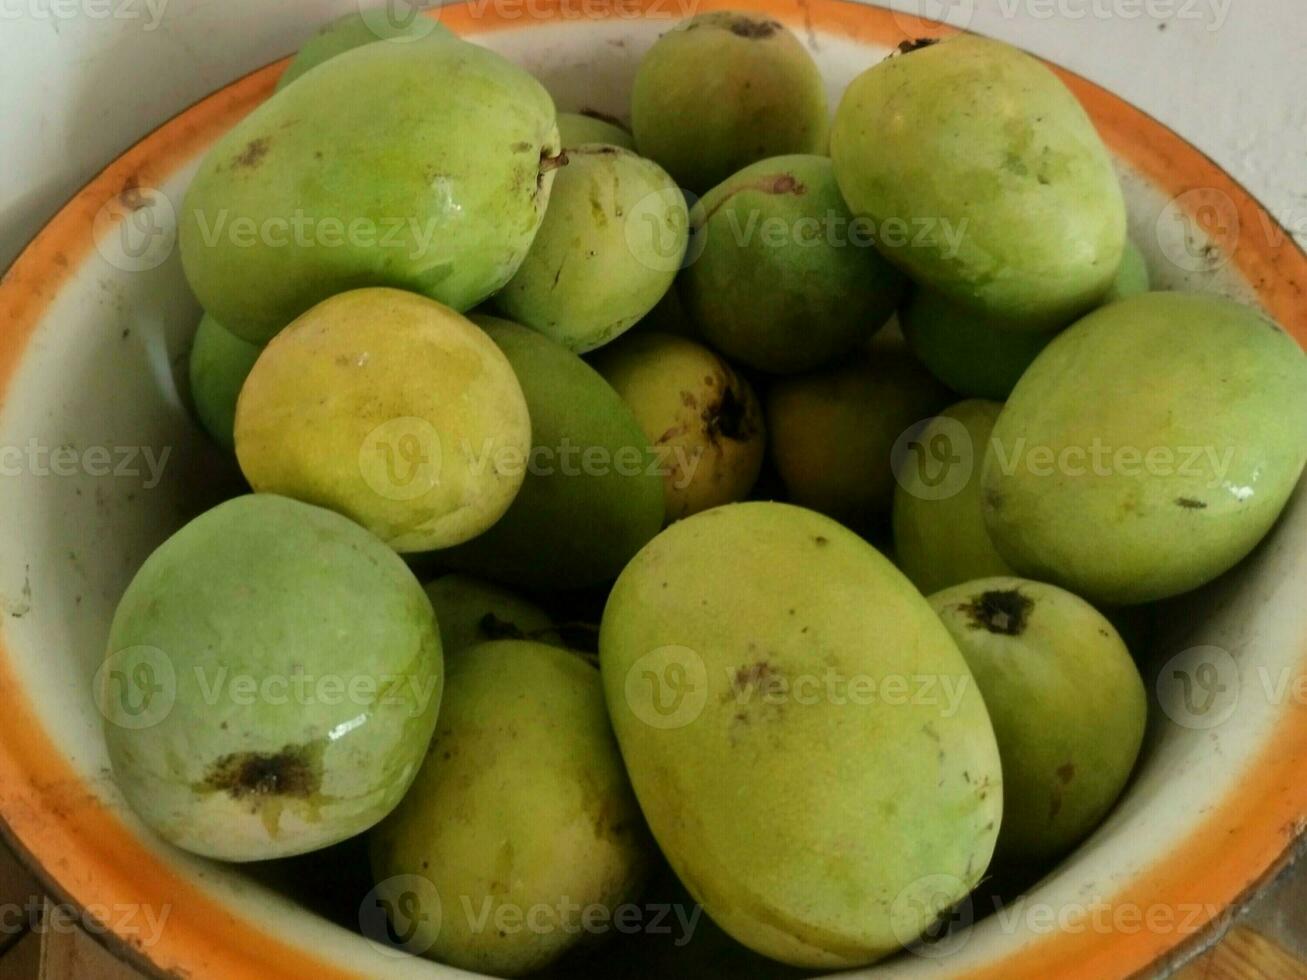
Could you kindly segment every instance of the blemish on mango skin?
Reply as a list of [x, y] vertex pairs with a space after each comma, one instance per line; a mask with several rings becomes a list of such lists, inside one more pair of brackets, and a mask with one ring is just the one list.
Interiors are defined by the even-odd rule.
[[970, 626], [974, 629], [985, 629], [998, 635], [1017, 636], [1024, 632], [1030, 613], [1034, 607], [1034, 601], [1021, 593], [1019, 589], [986, 591], [959, 608], [970, 618]]
[[259, 137], [249, 142], [239, 155], [233, 158], [232, 163], [234, 167], [255, 168], [267, 154], [270, 142], [267, 137]]
[[1198, 510], [1207, 508], [1207, 503], [1196, 498], [1180, 497], [1175, 500], [1176, 505], [1186, 509]]
[[235, 800], [253, 797], [282, 797], [309, 799], [319, 792], [321, 785], [321, 748], [317, 746], [289, 745], [274, 753], [245, 752], [228, 754], [217, 759], [210, 767], [202, 785], [205, 790], [225, 793]]

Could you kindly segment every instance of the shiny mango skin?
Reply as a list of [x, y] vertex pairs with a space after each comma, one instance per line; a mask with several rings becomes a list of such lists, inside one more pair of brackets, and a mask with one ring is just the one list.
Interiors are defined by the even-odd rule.
[[[662, 526], [664, 509], [663, 486], [649, 442], [629, 408], [606, 381], [578, 355], [531, 329], [499, 318], [476, 314], [473, 318], [502, 350], [523, 389], [532, 420], [532, 446], [527, 475], [512, 506], [487, 532], [438, 556], [445, 566], [511, 586], [546, 592], [582, 589], [613, 580], [627, 562]], [[586, 453], [597, 456], [598, 464], [587, 469]]]
[[686, 189], [701, 194], [754, 161], [787, 153], [826, 153], [829, 125], [825, 87], [813, 58], [794, 34], [777, 21], [748, 13], [717, 11], [692, 17], [661, 36], [640, 62], [633, 86], [631, 108], [632, 128], [639, 153], [658, 162]]
[[[481, 974], [516, 977], [542, 968], [587, 937], [581, 911], [595, 904], [611, 912], [636, 898], [650, 862], [650, 845], [609, 725], [598, 671], [572, 652], [540, 643], [505, 640], [474, 646], [450, 661], [444, 704], [428, 756], [403, 802], [370, 836], [371, 865], [384, 904], [389, 880], [404, 888], [407, 875], [426, 878], [440, 899], [439, 909], [422, 908], [412, 919], [418, 928], [410, 947], [430, 958]], [[565, 919], [543, 918], [546, 928], [523, 927], [503, 934], [493, 926], [501, 908], [525, 918], [538, 905]], [[490, 926], [478, 921], [488, 908]]]
[[191, 395], [196, 414], [205, 430], [220, 446], [234, 453], [234, 429], [236, 405], [241, 387], [261, 352], [261, 347], [247, 342], [230, 333], [208, 314], [204, 314], [199, 323], [188, 360], [188, 371]]
[[433, 300], [397, 289], [369, 288], [339, 294], [314, 307], [280, 333], [263, 351], [241, 390], [236, 412], [235, 445], [241, 470], [255, 491], [279, 493], [335, 510], [359, 522], [399, 552], [413, 552], [453, 546], [483, 532], [504, 514], [523, 484], [531, 441], [531, 420], [526, 401], [511, 366], [495, 344], [467, 318]]
[[[1108, 291], [1121, 260], [1126, 236], [1125, 202], [1108, 153], [1079, 101], [1044, 64], [1014, 47], [974, 35], [960, 35], [886, 59], [854, 79], [842, 98], [831, 133], [831, 154], [840, 188], [853, 213], [871, 218], [883, 253], [919, 283], [1004, 324], [1004, 329], [1055, 330], [1097, 305]], [[905, 223], [906, 236], [896, 234], [899, 222]], [[950, 244], [945, 233], [962, 236]]]
[[261, 344], [311, 306], [336, 293], [363, 286], [390, 286], [418, 292], [461, 311], [475, 306], [509, 280], [529, 248], [544, 213], [554, 175], [541, 161], [558, 150], [553, 103], [532, 76], [487, 49], [434, 36], [408, 43], [369, 44], [335, 56], [255, 109], [217, 142], [201, 162], [179, 213], [179, 245], [185, 275], [202, 306], [238, 337]]
[[628, 336], [598, 352], [591, 362], [631, 409], [656, 452], [664, 460], [664, 487], [668, 522], [720, 505], [745, 499], [754, 486], [762, 466], [766, 443], [762, 408], [751, 386], [719, 355], [700, 344], [679, 336], [649, 331]]
[[278, 80], [276, 90], [282, 89], [321, 63], [349, 50], [368, 44], [384, 41], [403, 43], [434, 35], [454, 40], [453, 33], [434, 19], [422, 16], [411, 17], [407, 23], [399, 23], [392, 13], [392, 9], [384, 6], [361, 12], [349, 13], [326, 24], [302, 45]]
[[666, 172], [655, 163], [621, 147], [603, 144], [584, 144], [566, 149], [566, 164], [556, 178], [547, 213], [528, 254], [506, 286], [493, 298], [492, 306], [505, 317], [533, 328], [579, 354], [607, 344], [644, 317], [670, 288], [685, 251], [688, 232], [688, 217], [684, 198]]
[[[984, 875], [998, 833], [1002, 804], [999, 756], [985, 706], [956, 645], [920, 594], [886, 559], [850, 531], [818, 514], [783, 503], [751, 502], [715, 508], [671, 525], [629, 564], [611, 593], [600, 627], [600, 661], [610, 714], [631, 781], [653, 835], [681, 881], [718, 926], [753, 950], [791, 965], [833, 970], [870, 963], [916, 938], [946, 906], [963, 898]], [[937, 696], [889, 696], [886, 678], [935, 677]], [[823, 684], [829, 678], [873, 685], [887, 697]], [[945, 679], [961, 694], [951, 709], [941, 693]]]
[[1100, 823], [1126, 784], [1142, 744], [1147, 718], [1147, 695], [1137, 667], [1114, 626], [1084, 600], [1055, 586], [1012, 577], [990, 577], [961, 584], [929, 596], [929, 601], [957, 643], [979, 686], [996, 732], [1004, 776], [1004, 818], [997, 847], [999, 859], [1007, 863], [1036, 867], [1069, 851]]
[[905, 279], [868, 242], [857, 240], [828, 157], [798, 154], [765, 159], [744, 168], [713, 188], [692, 210], [692, 258], [677, 282], [686, 311], [709, 342], [730, 357], [768, 373], [793, 373], [814, 369], [860, 346], [885, 324], [904, 293]]
[[1043, 351], [1015, 388], [994, 429], [982, 479], [986, 524], [998, 552], [1023, 576], [1057, 584], [1097, 604], [1124, 605], [1152, 601], [1191, 590], [1219, 576], [1240, 561], [1270, 529], [1297, 484], [1307, 458], [1307, 358], [1293, 339], [1255, 310], [1212, 295], [1149, 292], [1105, 306], [1073, 325]]
[[234, 498], [192, 520], [161, 544], [138, 570], [118, 604], [109, 633], [101, 702], [115, 781], [137, 814], [165, 839], [191, 852], [230, 861], [263, 860], [313, 851], [365, 831], [398, 803], [418, 771], [440, 707], [443, 655], [434, 615], [422, 588], [401, 559], [356, 524], [335, 513], [275, 495], [261, 494]]
[[581, 112], [558, 112], [557, 119], [561, 144], [564, 150], [585, 144], [596, 143], [617, 146], [631, 151], [635, 150], [634, 141], [630, 132], [614, 121], [600, 114], [583, 111]]
[[[981, 500], [981, 472], [990, 435], [1002, 409], [1001, 403], [968, 399], [944, 410], [922, 430], [918, 441], [924, 460], [905, 459], [899, 470], [892, 513], [894, 556], [899, 567], [924, 595], [974, 579], [1011, 574], [1011, 568], [997, 552], [986, 531]], [[941, 457], [964, 469], [954, 474], [939, 467]], [[966, 481], [958, 487], [950, 478], [966, 472]]]
[[482, 643], [502, 639], [526, 639], [562, 646], [562, 642], [549, 615], [536, 604], [492, 583], [470, 576], [453, 573], [441, 576], [423, 586], [437, 615], [444, 654], [448, 657]]

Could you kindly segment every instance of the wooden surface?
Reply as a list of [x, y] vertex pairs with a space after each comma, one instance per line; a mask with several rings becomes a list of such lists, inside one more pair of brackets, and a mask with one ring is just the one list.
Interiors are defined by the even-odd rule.
[[[142, 980], [137, 972], [113, 957], [102, 945], [72, 924], [67, 911], [44, 899], [36, 882], [0, 844], [0, 980]], [[1212, 950], [1174, 974], [1174, 980], [1307, 980], [1307, 864], [1292, 871], [1261, 898]]]

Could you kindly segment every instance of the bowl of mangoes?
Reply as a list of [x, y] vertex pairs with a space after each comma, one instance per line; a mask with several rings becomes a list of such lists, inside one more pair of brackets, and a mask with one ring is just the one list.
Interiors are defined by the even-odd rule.
[[295, 55], [218, 90], [134, 146], [68, 203], [0, 281], [0, 552], [0, 812], [12, 842], [87, 928], [149, 973], [198, 977], [1086, 977], [1161, 976], [1218, 936], [1240, 905], [1289, 860], [1307, 816], [1305, 659], [1307, 504], [1298, 486], [1307, 458], [1307, 258], [1242, 187], [1177, 135], [1101, 88], [1006, 43], [842, 0], [748, 1], [671, 12], [655, 4], [456, 4], [414, 16], [370, 6], [319, 26]]

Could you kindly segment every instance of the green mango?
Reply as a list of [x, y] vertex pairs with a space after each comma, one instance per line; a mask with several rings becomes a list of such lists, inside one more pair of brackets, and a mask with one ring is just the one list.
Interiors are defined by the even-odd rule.
[[892, 516], [894, 552], [898, 566], [924, 595], [978, 578], [1011, 574], [1011, 569], [996, 550], [985, 527], [981, 501], [981, 470], [991, 433], [1003, 406], [999, 403], [971, 399], [949, 407], [925, 425], [904, 459], [899, 461]]
[[621, 339], [592, 358], [593, 365], [630, 408], [663, 464], [667, 520], [672, 521], [718, 505], [744, 499], [752, 489], [761, 469], [766, 443], [762, 409], [751, 386], [720, 356], [692, 340], [665, 334], [645, 332]]
[[791, 373], [815, 368], [864, 344], [888, 320], [902, 296], [906, 280], [863, 239], [839, 192], [829, 158], [812, 155], [791, 155], [762, 160], [743, 169], [712, 189], [691, 211], [692, 258], [679, 281], [681, 297], [690, 316], [710, 343], [732, 358], [769, 373]]
[[609, 711], [635, 793], [654, 837], [681, 881], [718, 926], [754, 951], [795, 966], [836, 969], [867, 964], [914, 940], [983, 878], [998, 834], [1002, 803], [999, 752], [984, 704], [957, 647], [923, 598], [890, 562], [855, 535], [821, 515], [782, 503], [742, 503], [706, 511], [671, 525], [633, 559], [612, 590], [600, 628], [600, 662]]
[[520, 381], [532, 419], [533, 433], [526, 478], [512, 506], [496, 524], [478, 537], [438, 556], [446, 566], [506, 584], [545, 592], [580, 589], [610, 581], [662, 525], [664, 506], [660, 465], [634, 415], [602, 377], [580, 358], [548, 338], [516, 323], [478, 315], [475, 319], [502, 350]]
[[930, 290], [918, 288], [900, 312], [900, 323], [907, 343], [917, 357], [937, 379], [958, 393], [969, 397], [999, 400], [1005, 399], [1024, 372], [1053, 337], [1054, 333], [1037, 333], [1007, 329], [970, 308], [959, 305]]
[[1085, 601], [1055, 586], [1012, 577], [993, 577], [961, 584], [928, 598], [968, 662], [996, 731], [1004, 778], [1004, 813], [997, 854], [1006, 863], [1035, 865], [1061, 856], [1088, 835], [1104, 818], [1126, 783], [1140, 750], [1147, 717], [1147, 692], [1132, 657], [1112, 624]]
[[1127, 240], [1124, 254], [1112, 284], [1104, 299], [1105, 303], [1115, 301], [1150, 290], [1150, 276], [1145, 258], [1141, 250], [1132, 242]]
[[368, 44], [384, 41], [405, 43], [433, 35], [454, 40], [453, 33], [433, 18], [416, 15], [401, 19], [394, 7], [387, 5], [369, 10], [346, 14], [326, 24], [312, 37], [304, 43], [278, 80], [276, 90], [280, 90], [316, 66], [346, 51]]
[[369, 837], [378, 903], [396, 918], [393, 931], [407, 938], [403, 949], [480, 974], [515, 977], [540, 969], [583, 940], [637, 895], [650, 862], [650, 846], [608, 722], [598, 671], [568, 651], [534, 642], [507, 640], [478, 645], [450, 662], [445, 700], [432, 746], [408, 796]]
[[1097, 305], [1107, 293], [1122, 258], [1126, 235], [1124, 198], [1109, 155], [1081, 104], [1048, 67], [1019, 49], [980, 36], [963, 34], [894, 55], [864, 72], [845, 90], [831, 133], [831, 154], [840, 188], [853, 213], [871, 218], [880, 250], [920, 284], [997, 321], [1003, 329], [1054, 330]]
[[686, 249], [688, 222], [685, 200], [668, 175], [656, 164], [618, 146], [587, 144], [567, 149], [566, 164], [556, 178], [548, 212], [530, 250], [514, 276], [492, 302], [497, 311], [540, 332], [580, 354], [613, 340], [645, 316], [669, 290]]
[[770, 386], [766, 398], [766, 418], [773, 461], [793, 503], [816, 510], [860, 531], [868, 531], [891, 510], [895, 486], [892, 455], [896, 443], [915, 424], [930, 417], [952, 400], [950, 394], [904, 350], [884, 349], [871, 356], [850, 357], [844, 364], [823, 371], [777, 380]]
[[234, 430], [236, 405], [241, 388], [262, 349], [234, 336], [209, 315], [204, 313], [199, 323], [189, 356], [188, 369], [191, 395], [197, 417], [208, 434], [225, 449], [234, 452]]
[[527, 639], [559, 646], [564, 645], [550, 616], [537, 605], [501, 587], [466, 575], [446, 574], [427, 584], [425, 590], [435, 611], [446, 658], [483, 642], [505, 639]]
[[426, 295], [461, 311], [472, 307], [507, 283], [526, 254], [546, 208], [559, 146], [552, 102], [536, 79], [493, 52], [478, 46], [431, 37], [408, 43], [369, 44], [335, 56], [313, 71], [309, 80], [285, 87], [232, 128], [206, 155], [188, 189], [179, 216], [179, 243], [184, 272], [201, 305], [232, 333], [260, 344], [313, 305], [335, 293], [362, 286], [394, 286]]
[[598, 143], [621, 147], [631, 151], [635, 149], [633, 137], [616, 119], [591, 110], [584, 110], [580, 112], [558, 112], [557, 121], [562, 146], [566, 151], [584, 144]]
[[368, 528], [398, 551], [413, 552], [452, 546], [480, 534], [505, 514], [525, 479], [532, 432], [528, 406], [512, 366], [495, 344], [466, 317], [432, 300], [400, 290], [373, 288], [348, 291], [322, 302], [292, 323], [267, 345], [241, 389], [235, 420], [235, 447], [240, 468], [255, 491], [278, 493], [336, 510]]
[[682, 187], [701, 194], [752, 162], [787, 153], [826, 153], [829, 125], [825, 88], [818, 67], [797, 37], [776, 20], [746, 13], [717, 11], [691, 17], [661, 37], [640, 61], [633, 87], [631, 113], [635, 143], [641, 154], [659, 162]]
[[1151, 601], [1194, 589], [1233, 567], [1262, 539], [1283, 509], [1307, 462], [1307, 358], [1291, 337], [1254, 310], [1221, 298], [1193, 294], [1145, 293], [1105, 306], [1073, 325], [1044, 350], [1019, 382], [994, 428], [983, 471], [983, 503], [988, 530], [999, 553], [1023, 576], [1060, 585], [1097, 604], [1120, 605]]
[[236, 862], [304, 854], [369, 829], [398, 803], [416, 774], [436, 722], [443, 675], [441, 645], [432, 608], [416, 579], [398, 556], [353, 522], [329, 511], [273, 495], [247, 495], [228, 501], [194, 519], [162, 544], [138, 570], [115, 610], [97, 692], [114, 779], [135, 812], [164, 839], [194, 853]]

